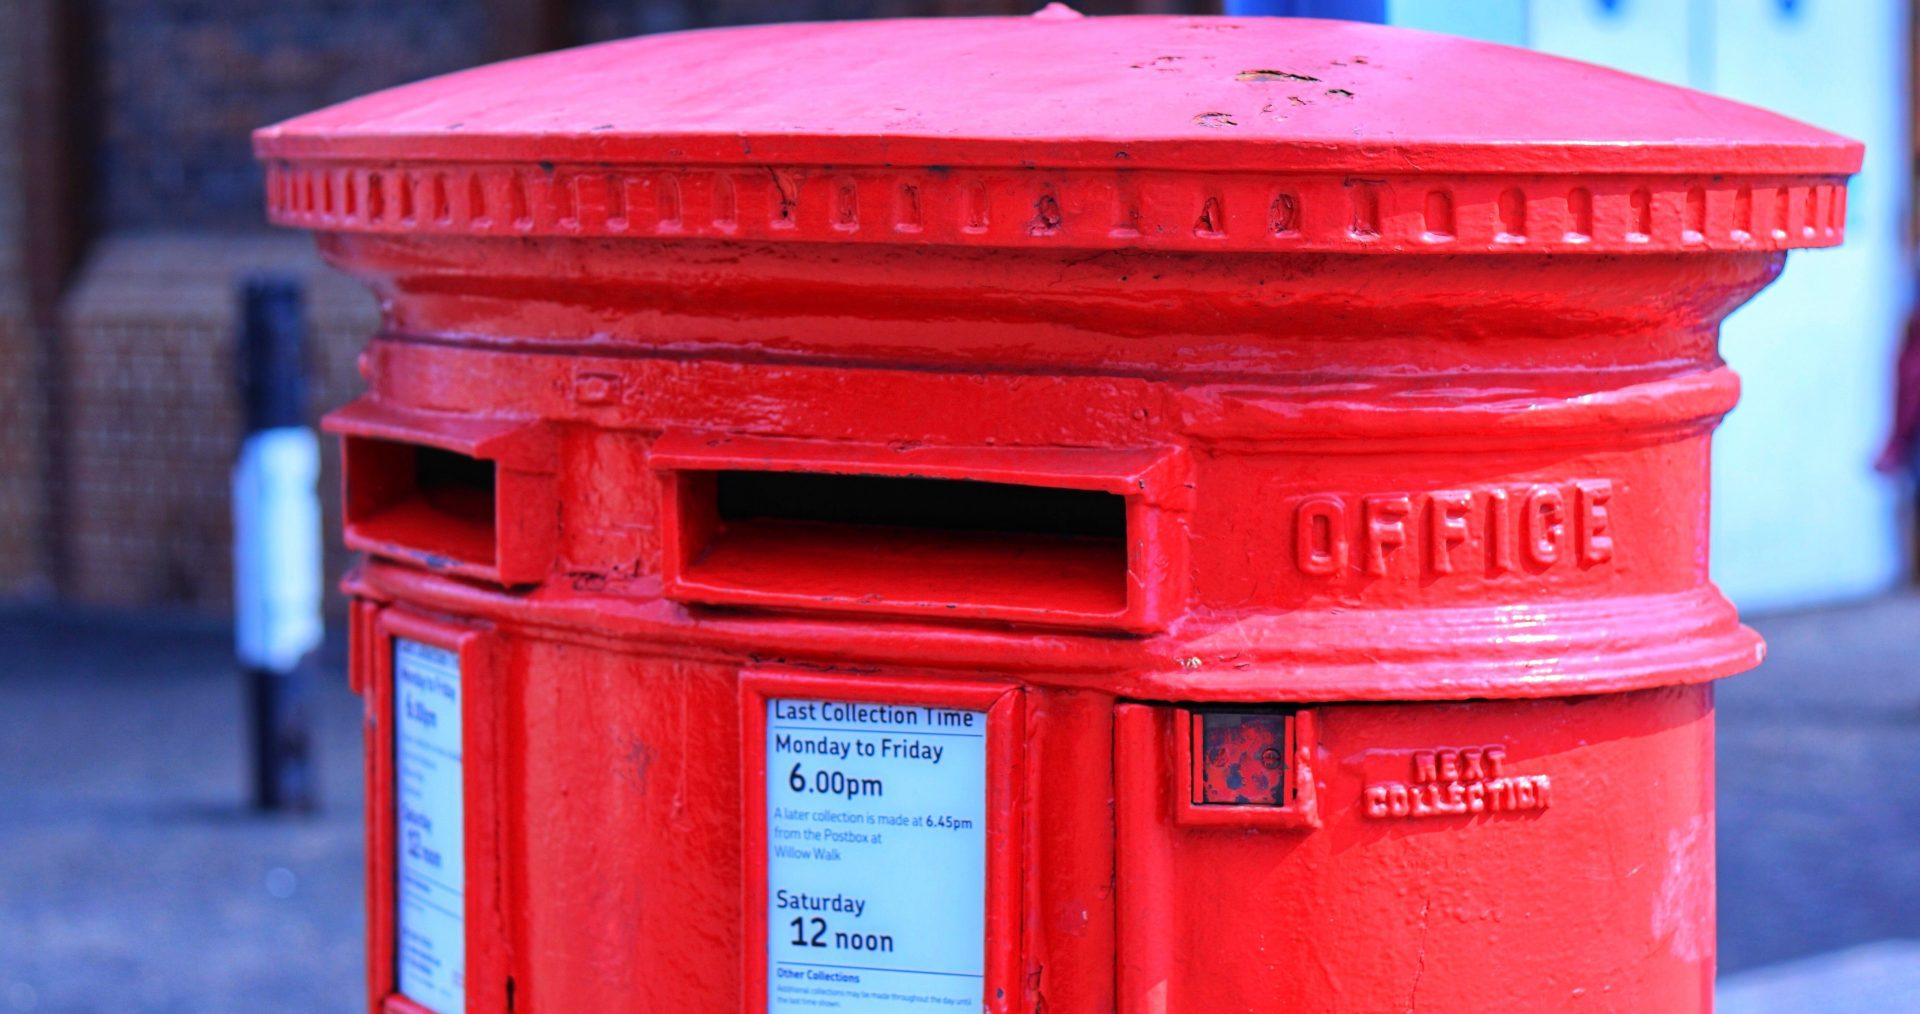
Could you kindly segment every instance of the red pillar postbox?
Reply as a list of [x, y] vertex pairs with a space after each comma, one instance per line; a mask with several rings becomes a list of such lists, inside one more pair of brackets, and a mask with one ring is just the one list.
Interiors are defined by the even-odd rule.
[[1080, 18], [1055, 9], [1035, 18], [790, 25], [651, 37], [503, 64], [376, 94], [262, 131], [273, 219], [317, 232], [326, 257], [376, 290], [386, 319], [364, 356], [369, 393], [330, 419], [345, 444], [346, 538], [356, 549], [353, 682], [366, 699], [371, 1009], [394, 1011], [1270, 1012], [1706, 1011], [1714, 966], [1712, 681], [1756, 665], [1763, 648], [1706, 576], [1709, 434], [1738, 389], [1716, 352], [1718, 322], [1779, 272], [1787, 249], [1837, 244], [1859, 145], [1753, 108], [1532, 52], [1377, 26], [1275, 19]]

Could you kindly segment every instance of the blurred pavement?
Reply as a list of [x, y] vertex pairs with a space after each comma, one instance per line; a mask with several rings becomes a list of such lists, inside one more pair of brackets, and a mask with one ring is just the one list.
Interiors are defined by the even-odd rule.
[[1723, 977], [1718, 993], [1717, 1014], [1897, 1014], [1920, 1011], [1920, 939], [1879, 942]]
[[[1884, 939], [1920, 938], [1920, 596], [1906, 595], [1856, 605], [1751, 620], [1769, 642], [1769, 660], [1757, 670], [1719, 684], [1718, 816], [1720, 964], [1723, 975]], [[1916, 1010], [1894, 1006], [1877, 1011]]]
[[0, 612], [0, 1012], [351, 1012], [360, 989], [363, 920], [357, 703], [338, 677], [323, 677], [316, 697], [322, 812], [312, 817], [260, 817], [248, 811], [241, 687], [227, 630], [203, 621], [43, 612]]
[[[355, 1011], [360, 993], [362, 896], [357, 703], [344, 688], [337, 640], [316, 701], [324, 810], [314, 817], [259, 818], [246, 809], [240, 690], [225, 629], [200, 622], [13, 609], [0, 612], [0, 1012]], [[1769, 1014], [1920, 1010], [1920, 677], [1920, 596], [1898, 596], [1854, 606], [1757, 620], [1773, 649], [1766, 667], [1720, 685], [1721, 1014]]]

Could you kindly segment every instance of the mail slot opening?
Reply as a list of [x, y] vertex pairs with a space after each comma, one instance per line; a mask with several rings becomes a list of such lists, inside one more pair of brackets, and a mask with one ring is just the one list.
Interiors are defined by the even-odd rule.
[[724, 470], [682, 473], [680, 590], [703, 600], [1006, 618], [1059, 617], [1069, 622], [1123, 612], [1128, 602], [1128, 504], [1126, 498], [1104, 491], [992, 482], [896, 476]]
[[435, 447], [379, 439], [348, 437], [345, 454], [346, 524], [355, 540], [409, 556], [491, 566], [496, 557], [496, 464]]

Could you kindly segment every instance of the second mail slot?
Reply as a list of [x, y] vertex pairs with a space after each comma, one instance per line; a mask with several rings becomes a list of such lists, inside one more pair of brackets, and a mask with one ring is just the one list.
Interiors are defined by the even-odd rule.
[[667, 477], [664, 571], [668, 594], [687, 602], [825, 611], [1013, 620], [1146, 631], [1160, 624], [1185, 552], [1176, 520], [1183, 492], [1180, 456], [1169, 450], [979, 449], [836, 444], [764, 438], [672, 434], [655, 443], [648, 460]]

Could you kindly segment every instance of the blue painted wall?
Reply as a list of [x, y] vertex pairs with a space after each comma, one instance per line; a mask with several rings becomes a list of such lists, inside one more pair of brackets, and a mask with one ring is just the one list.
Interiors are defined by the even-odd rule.
[[1339, 19], [1383, 23], [1387, 21], [1388, 0], [1225, 0], [1224, 11], [1232, 15], [1272, 15]]
[[1868, 162], [1850, 186], [1846, 245], [1838, 250], [1794, 252], [1781, 279], [1730, 318], [1722, 330], [1722, 355], [1743, 376], [1743, 398], [1715, 438], [1712, 569], [1715, 579], [1744, 609], [1764, 611], [1868, 596], [1898, 582], [1905, 571], [1898, 488], [1869, 467], [1889, 424], [1891, 362], [1910, 302], [1911, 274], [1903, 236], [1908, 196], [1907, 4], [1896, 0], [1530, 0], [1527, 12], [1527, 42], [1537, 48], [1723, 94], [1866, 141]]

